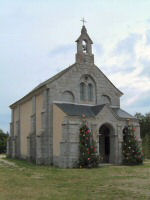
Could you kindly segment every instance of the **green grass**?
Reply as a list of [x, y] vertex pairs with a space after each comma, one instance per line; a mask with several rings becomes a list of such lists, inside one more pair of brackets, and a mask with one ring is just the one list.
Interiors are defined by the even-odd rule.
[[146, 200], [150, 199], [150, 160], [143, 165], [139, 166], [108, 166], [95, 169], [62, 169], [50, 167], [42, 166], [37, 166], [33, 164], [23, 161], [7, 159], [3, 160], [9, 162], [16, 164], [14, 166], [4, 162], [0, 161], [0, 200], [104, 200], [129, 200], [133, 199]]

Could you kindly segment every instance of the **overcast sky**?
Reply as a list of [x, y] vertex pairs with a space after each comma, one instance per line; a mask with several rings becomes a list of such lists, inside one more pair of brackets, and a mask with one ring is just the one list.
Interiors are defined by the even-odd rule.
[[74, 1], [66, 0], [0, 0], [0, 87], [1, 95], [0, 118], [0, 128], [5, 131], [9, 131], [10, 113], [9, 105], [15, 101], [22, 97], [37, 85], [75, 62], [76, 45], [75, 41], [80, 34], [82, 24], [80, 20], [83, 16], [87, 21], [86, 26], [89, 34], [94, 43], [93, 50], [95, 57], [95, 63], [106, 75], [125, 95], [121, 98], [121, 107], [133, 115], [137, 112], [145, 113], [150, 111], [150, 0], [78, 0]]

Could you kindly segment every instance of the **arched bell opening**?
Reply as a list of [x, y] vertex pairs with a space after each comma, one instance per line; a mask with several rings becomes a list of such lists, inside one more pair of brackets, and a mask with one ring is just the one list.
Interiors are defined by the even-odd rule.
[[84, 40], [82, 42], [82, 51], [84, 54], [88, 53], [87, 42], [88, 41]]

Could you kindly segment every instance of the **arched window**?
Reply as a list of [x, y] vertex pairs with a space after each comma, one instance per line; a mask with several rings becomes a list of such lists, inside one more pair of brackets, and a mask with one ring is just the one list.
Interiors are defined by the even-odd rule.
[[80, 92], [80, 100], [83, 101], [85, 101], [80, 103], [88, 103], [90, 104], [96, 102], [96, 84], [95, 80], [90, 76], [92, 75], [86, 74], [85, 74], [81, 76], [80, 81], [80, 86], [79, 84]]
[[88, 85], [88, 101], [93, 101], [93, 86], [90, 82]]
[[81, 82], [83, 83], [80, 83], [80, 98], [81, 100], [85, 100], [85, 96], [86, 90], [85, 92], [86, 88], [85, 83]]
[[62, 100], [66, 102], [74, 102], [74, 96], [72, 92], [70, 91], [65, 91], [62, 96]]
[[102, 103], [105, 104], [111, 104], [111, 101], [110, 97], [106, 95], [102, 95]]

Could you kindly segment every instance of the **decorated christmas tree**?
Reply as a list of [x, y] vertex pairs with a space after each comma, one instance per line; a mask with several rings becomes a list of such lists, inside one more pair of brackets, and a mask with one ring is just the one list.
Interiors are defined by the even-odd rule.
[[88, 127], [86, 122], [85, 121], [80, 129], [80, 147], [79, 145], [80, 149], [79, 163], [79, 167], [86, 167], [88, 168], [97, 167], [99, 162], [99, 158], [97, 154], [96, 145], [95, 140], [94, 142], [93, 136], [91, 131]]
[[144, 159], [143, 153], [134, 133], [135, 132], [135, 128], [132, 127], [134, 126], [128, 126], [124, 128], [123, 133], [123, 163], [129, 165], [134, 165], [141, 164], [143, 163], [143, 159]]

